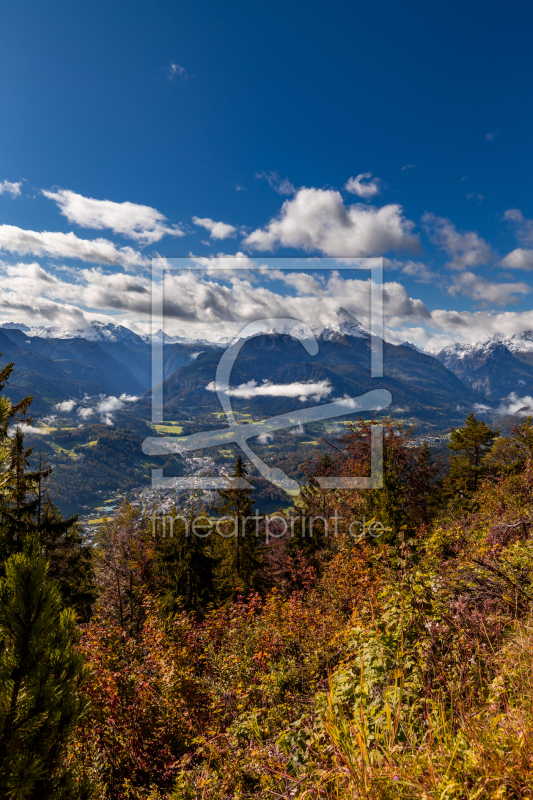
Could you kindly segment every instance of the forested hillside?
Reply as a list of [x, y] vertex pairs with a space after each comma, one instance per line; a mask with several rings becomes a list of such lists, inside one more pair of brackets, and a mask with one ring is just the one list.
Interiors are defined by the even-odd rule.
[[[122, 506], [114, 518], [104, 521], [91, 548], [83, 540], [74, 516], [64, 520], [48, 495], [49, 469], [34, 468], [23, 436], [30, 398], [14, 406], [3, 396], [0, 401], [0, 798], [104, 798], [108, 800], [244, 800], [274, 798], [372, 798], [527, 798], [533, 791], [533, 723], [531, 677], [533, 662], [533, 418], [519, 416], [507, 437], [470, 414], [462, 427], [451, 430], [449, 466], [425, 445], [413, 445], [413, 431], [392, 418], [384, 422], [383, 488], [321, 490], [317, 477], [368, 475], [372, 421], [350, 425], [313, 464], [308, 484], [292, 507], [266, 519], [252, 516], [252, 492], [231, 481], [210, 507], [168, 508]], [[238, 457], [233, 478], [249, 479], [247, 464]], [[11, 365], [0, 374], [2, 388], [11, 377]]]

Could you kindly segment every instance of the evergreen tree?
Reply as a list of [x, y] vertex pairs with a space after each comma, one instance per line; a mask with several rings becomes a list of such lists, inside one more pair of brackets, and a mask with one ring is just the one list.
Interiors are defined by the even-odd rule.
[[294, 557], [301, 552], [316, 571], [319, 567], [319, 553], [335, 540], [330, 538], [331, 521], [334, 515], [334, 508], [332, 503], [333, 495], [331, 490], [321, 488], [317, 478], [324, 476], [331, 476], [334, 472], [334, 462], [327, 453], [320, 456], [313, 464], [307, 478], [307, 485], [302, 488], [300, 494], [299, 514], [291, 524], [290, 532], [287, 536], [286, 547], [290, 556]]
[[533, 456], [533, 418], [529, 416], [511, 430], [511, 437], [506, 438], [502, 437], [497, 440], [493, 447], [483, 459], [484, 465], [489, 472], [499, 475], [517, 474], [523, 471], [531, 463]]
[[494, 431], [482, 421], [476, 419], [472, 411], [466, 419], [463, 427], [458, 429], [452, 428], [448, 448], [456, 454], [451, 457], [449, 474], [444, 481], [444, 491], [449, 496], [463, 498], [467, 498], [476, 492], [481, 477], [486, 473], [488, 468], [485, 458], [492, 449], [495, 441], [499, 435], [499, 430]]
[[[49, 562], [49, 574], [51, 579], [57, 579], [64, 600], [75, 608], [84, 619], [88, 618], [94, 595], [92, 572], [92, 552], [90, 546], [84, 545], [80, 527], [76, 524], [78, 515], [64, 519], [51, 500], [47, 491], [47, 480], [51, 473], [51, 468], [43, 465], [40, 455], [35, 470], [31, 465], [34, 447], [25, 448], [22, 425], [32, 421], [26, 415], [32, 400], [30, 396], [14, 406], [6, 396], [0, 396], [0, 576], [8, 559], [12, 554], [22, 552], [27, 541], [37, 542]], [[12, 363], [0, 371], [0, 391], [5, 387], [13, 368]], [[10, 425], [17, 422], [14, 434], [10, 435]]]
[[[237, 591], [249, 591], [258, 586], [259, 580], [258, 572], [261, 565], [259, 550], [259, 539], [256, 535], [256, 525], [255, 518], [252, 514], [252, 489], [231, 488], [216, 491], [222, 503], [213, 507], [213, 511], [226, 520], [218, 522], [218, 533], [215, 533], [215, 554], [220, 558], [220, 565], [217, 571], [217, 581], [219, 590], [223, 596], [228, 596]], [[232, 478], [248, 480], [248, 472], [240, 455], [236, 460]]]
[[47, 577], [47, 564], [34, 548], [10, 557], [5, 566], [5, 578], [0, 579], [0, 798], [23, 798], [27, 800], [67, 800], [86, 796], [87, 790], [78, 783], [65, 763], [66, 747], [85, 708], [81, 693], [84, 671], [83, 660], [76, 647], [76, 631], [74, 611], [62, 609], [59, 589]]
[[[155, 570], [158, 577], [158, 585], [163, 594], [163, 601], [166, 608], [172, 612], [179, 605], [196, 612], [204, 610], [213, 598], [214, 570], [219, 560], [214, 555], [213, 533], [204, 538], [200, 524], [196, 523], [196, 534], [192, 529], [194, 511], [190, 510], [186, 520], [180, 519], [174, 508], [170, 520], [166, 518], [164, 531], [160, 530], [156, 538], [157, 548]], [[206, 532], [209, 528], [207, 523]]]
[[33, 453], [33, 447], [24, 448], [24, 434], [18, 425], [9, 444], [10, 456], [10, 462], [8, 468], [8, 477], [0, 497], [1, 555], [3, 561], [15, 552], [21, 552], [24, 546], [24, 539], [26, 534], [30, 535], [35, 531], [39, 516], [41, 502], [40, 491], [43, 480], [49, 475], [50, 470], [41, 470], [31, 471], [30, 466], [30, 458]]
[[65, 519], [46, 493], [40, 502], [37, 525], [37, 537], [41, 550], [41, 554], [47, 559], [49, 566], [49, 578], [56, 581], [65, 604], [73, 608], [84, 622], [90, 618], [92, 604], [96, 598], [96, 592], [93, 573], [93, 548], [84, 541], [83, 533], [76, 516]]

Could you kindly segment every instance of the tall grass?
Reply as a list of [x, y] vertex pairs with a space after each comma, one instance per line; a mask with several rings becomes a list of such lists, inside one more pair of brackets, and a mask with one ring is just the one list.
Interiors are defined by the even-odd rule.
[[533, 794], [533, 621], [529, 620], [516, 626], [508, 641], [492, 659], [491, 667], [492, 677], [482, 700], [465, 685], [452, 697], [441, 690], [431, 693], [421, 701], [405, 702], [405, 674], [398, 674], [394, 687], [383, 696], [381, 713], [370, 729], [368, 708], [362, 700], [356, 709], [337, 704], [334, 685], [330, 687], [322, 718], [324, 734], [323, 748], [314, 750], [312, 768], [294, 784], [291, 796], [307, 800], [314, 798], [337, 798], [341, 800], [415, 800], [463, 800], [532, 798]]

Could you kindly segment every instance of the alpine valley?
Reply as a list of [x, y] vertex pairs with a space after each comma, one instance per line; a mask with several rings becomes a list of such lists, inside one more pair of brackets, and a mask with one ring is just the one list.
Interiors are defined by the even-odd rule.
[[[221, 390], [229, 392], [236, 419], [251, 422], [340, 399], [355, 398], [373, 389], [388, 389], [393, 402], [376, 414], [393, 416], [415, 426], [415, 436], [438, 446], [453, 426], [461, 425], [470, 409], [506, 420], [506, 405], [533, 394], [533, 332], [467, 345], [457, 344], [431, 354], [406, 341], [401, 346], [382, 341], [383, 377], [372, 379], [370, 369], [373, 336], [346, 309], [339, 309], [335, 324], [317, 333], [318, 352], [312, 356], [289, 330], [269, 331], [245, 339], [231, 372], [230, 387], [216, 386], [216, 369], [227, 342], [213, 342], [154, 334], [163, 351], [163, 410], [163, 423], [152, 425], [152, 336], [140, 336], [124, 326], [93, 322], [85, 329], [34, 328], [11, 322], [0, 325], [1, 364], [15, 361], [16, 368], [8, 390], [13, 401], [33, 393], [32, 424], [26, 435], [37, 451], [53, 464], [59, 504], [68, 507], [83, 503], [90, 513], [103, 495], [136, 491], [149, 483], [152, 469], [163, 469], [166, 474], [222, 475], [237, 453], [237, 447], [195, 453], [195, 459], [179, 455], [149, 458], [142, 453], [142, 441], [150, 435], [184, 435], [227, 425], [218, 396]], [[357, 419], [348, 411], [342, 419], [301, 426], [275, 434], [274, 445], [269, 436], [252, 440], [255, 452], [296, 479], [305, 480], [306, 465], [346, 424]], [[273, 506], [283, 502], [283, 493], [258, 481], [258, 489]]]

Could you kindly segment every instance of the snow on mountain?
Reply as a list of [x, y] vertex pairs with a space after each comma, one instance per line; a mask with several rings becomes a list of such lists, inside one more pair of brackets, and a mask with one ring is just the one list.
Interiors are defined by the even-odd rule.
[[232, 339], [224, 339], [216, 342], [208, 340], [184, 337], [180, 336], [171, 336], [160, 329], [154, 334], [146, 334], [141, 337], [144, 341], [149, 343], [153, 341], [159, 342], [162, 340], [164, 344], [172, 344], [176, 343], [189, 345], [193, 344], [198, 345], [214, 347], [225, 347], [233, 341]]
[[360, 338], [369, 339], [372, 335], [370, 331], [363, 327], [356, 317], [342, 307], [337, 311], [337, 322], [323, 329], [320, 338], [327, 340], [334, 339], [339, 336], [350, 336], [356, 338]]
[[425, 349], [419, 347], [410, 341], [407, 340], [399, 345], [397, 345], [408, 348], [416, 352], [434, 357], [436, 357], [434, 353]]
[[0, 328], [12, 330], [21, 330], [32, 336], [47, 339], [84, 339], [95, 342], [116, 342], [120, 341], [131, 344], [139, 341], [142, 338], [127, 327], [93, 320], [84, 328], [72, 329], [55, 326], [35, 326], [31, 327], [23, 323], [16, 323], [10, 322], [0, 324]]
[[519, 334], [516, 334], [503, 340], [508, 349], [512, 352], [533, 352], [533, 331], [529, 330]]
[[444, 348], [436, 355], [444, 364], [453, 359], [462, 359], [477, 356], [482, 358], [496, 351], [500, 347], [505, 347], [510, 353], [533, 353], [533, 331], [529, 330], [519, 334], [515, 334], [509, 337], [505, 337], [502, 335], [496, 335], [482, 342], [468, 343], [455, 343]]
[[4, 322], [0, 324], [0, 329], [29, 331], [31, 328], [23, 323]]

